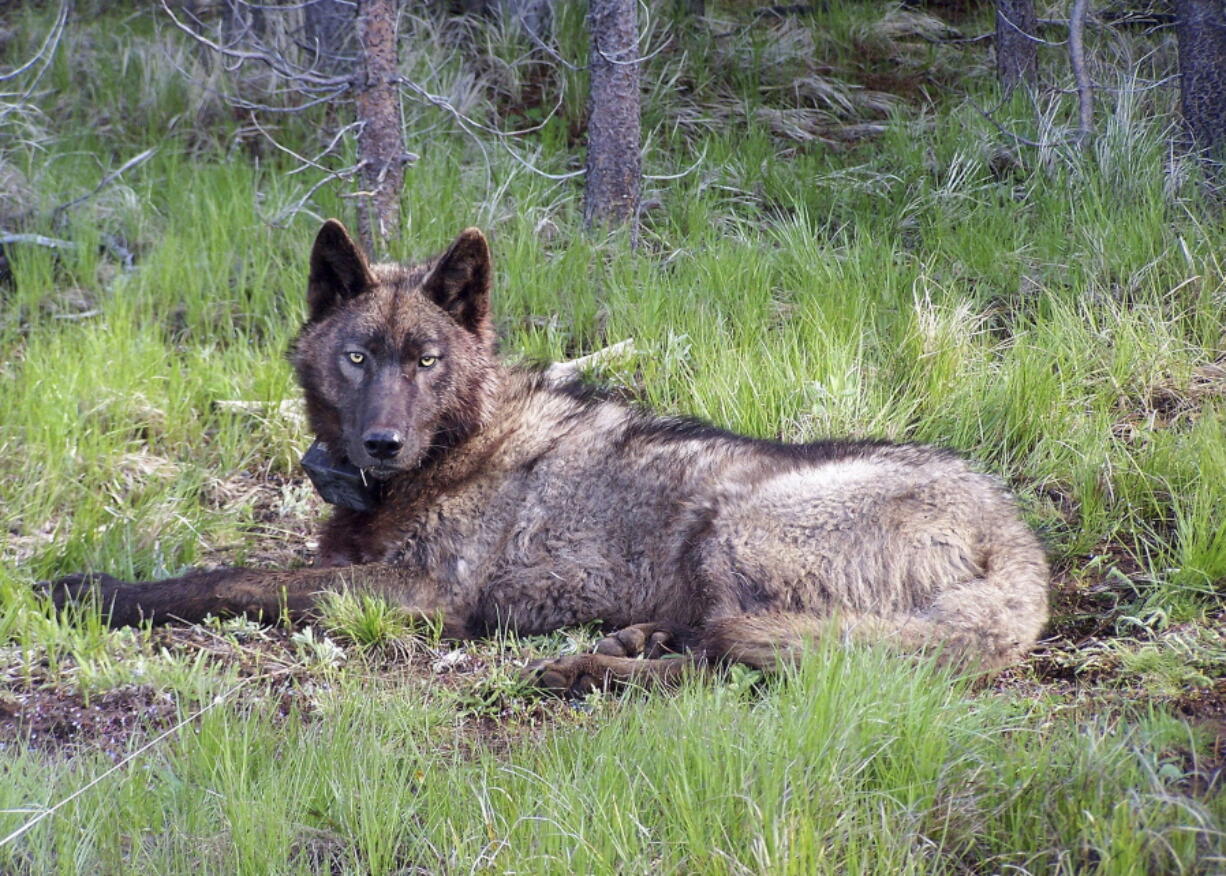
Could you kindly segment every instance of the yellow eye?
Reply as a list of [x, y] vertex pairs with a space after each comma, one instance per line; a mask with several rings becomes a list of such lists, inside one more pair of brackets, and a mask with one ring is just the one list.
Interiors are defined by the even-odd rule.
[[354, 351], [346, 354], [347, 357], [350, 362], [355, 365], [362, 365], [366, 358], [365, 353]]
[[422, 356], [419, 360], [419, 366], [423, 368], [429, 368], [436, 364], [438, 360], [436, 356]]

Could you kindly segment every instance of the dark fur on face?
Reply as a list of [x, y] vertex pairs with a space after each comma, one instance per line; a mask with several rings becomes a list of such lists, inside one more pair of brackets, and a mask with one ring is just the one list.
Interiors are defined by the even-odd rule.
[[445, 450], [458, 445], [479, 428], [488, 412], [495, 341], [488, 308], [492, 268], [488, 244], [479, 229], [466, 229], [440, 258], [414, 265], [371, 265], [340, 223], [331, 219], [320, 229], [311, 255], [308, 288], [309, 315], [289, 354], [304, 392], [310, 426], [338, 459], [342, 456], [378, 480], [422, 466]]

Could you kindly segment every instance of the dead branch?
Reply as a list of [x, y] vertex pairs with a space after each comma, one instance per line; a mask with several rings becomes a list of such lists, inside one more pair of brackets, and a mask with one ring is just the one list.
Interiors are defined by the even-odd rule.
[[578, 377], [583, 371], [602, 366], [612, 362], [633, 356], [638, 353], [632, 337], [621, 341], [576, 359], [553, 363], [545, 369], [545, 376], [554, 383], [562, 383]]
[[279, 52], [269, 51], [264, 45], [252, 51], [236, 49], [219, 44], [185, 23], [175, 15], [167, 0], [161, 0], [161, 6], [175, 26], [196, 41], [222, 56], [239, 62], [252, 61], [265, 65], [284, 78], [295, 82], [298, 87], [306, 89], [333, 90], [352, 85], [348, 76], [324, 76], [312, 69], [295, 64]]
[[55, 21], [43, 42], [30, 59], [10, 72], [0, 74], [0, 83], [10, 81], [20, 76], [32, 68], [40, 61], [53, 55], [64, 32], [68, 13], [68, 3], [62, 3]]
[[302, 399], [294, 398], [278, 401], [220, 400], [214, 401], [214, 408], [220, 411], [264, 418], [270, 416], [279, 417], [298, 427], [305, 427], [306, 423], [305, 407]]
[[969, 101], [976, 110], [1003, 135], [1010, 138], [1015, 142], [1019, 144], [1035, 148], [1042, 148], [1045, 144], [1024, 137], [1006, 128], [993, 117], [993, 111], [986, 110], [973, 101]]
[[54, 238], [32, 233], [14, 233], [0, 232], [0, 245], [9, 244], [24, 244], [40, 246], [48, 248], [73, 250], [77, 248], [77, 244], [71, 241]]
[[[0, 231], [0, 246], [8, 244], [20, 244], [40, 246], [58, 250], [76, 250], [80, 246], [75, 242], [32, 233], [13, 233]], [[117, 259], [126, 273], [135, 269], [135, 259], [133, 253], [113, 234], [103, 234], [100, 238], [101, 245]]]
[[1067, 40], [1053, 41], [1047, 40], [1028, 32], [1020, 27], [1007, 16], [998, 12], [997, 15], [1008, 28], [1026, 40], [1042, 46], [1053, 47], [1059, 47], [1064, 45]]
[[105, 175], [91, 191], [72, 200], [53, 208], [51, 215], [52, 225], [58, 225], [63, 214], [93, 197], [117, 179], [128, 170], [140, 165], [157, 153], [157, 147], [152, 147], [130, 159], [117, 169]]

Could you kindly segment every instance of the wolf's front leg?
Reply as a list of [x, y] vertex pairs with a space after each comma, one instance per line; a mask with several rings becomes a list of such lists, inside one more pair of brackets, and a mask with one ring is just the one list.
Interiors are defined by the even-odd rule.
[[107, 622], [116, 627], [141, 623], [198, 622], [208, 615], [225, 616], [245, 615], [272, 621], [287, 613], [292, 619], [311, 615], [321, 595], [331, 592], [351, 591], [379, 595], [409, 611], [431, 618], [442, 618], [444, 635], [463, 639], [471, 607], [439, 585], [398, 566], [371, 564], [318, 569], [272, 570], [233, 568], [189, 573], [180, 577], [150, 582], [125, 582], [101, 573], [74, 574], [42, 585], [59, 608], [96, 599]]

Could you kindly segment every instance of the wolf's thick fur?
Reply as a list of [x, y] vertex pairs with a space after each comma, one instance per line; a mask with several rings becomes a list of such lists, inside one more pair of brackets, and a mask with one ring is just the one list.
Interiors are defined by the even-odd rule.
[[[474, 638], [503, 625], [531, 634], [598, 619], [614, 631], [595, 653], [547, 661], [534, 669], [543, 686], [574, 692], [615, 680], [668, 679], [697, 663], [731, 660], [766, 669], [824, 634], [879, 640], [990, 670], [1016, 659], [1032, 646], [1045, 620], [1048, 574], [1043, 551], [1000, 484], [949, 452], [924, 446], [850, 440], [791, 445], [745, 438], [691, 421], [657, 417], [542, 372], [500, 365], [489, 314], [490, 256], [481, 232], [470, 228], [438, 259], [417, 266], [369, 265], [337, 221], [323, 226], [311, 255], [309, 317], [291, 352], [312, 427], [322, 441], [383, 484], [383, 501], [372, 513], [337, 509], [323, 528], [319, 568], [279, 571], [228, 569], [133, 585], [103, 576], [73, 576], [52, 587], [59, 602], [97, 588], [114, 624], [245, 612], [309, 613], [320, 592], [349, 588], [377, 592], [415, 612], [442, 618], [447, 635]], [[688, 653], [692, 659], [657, 659], [668, 652]]]

